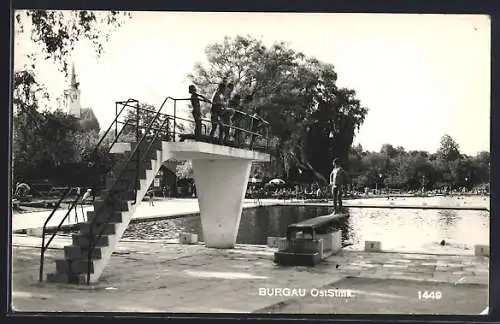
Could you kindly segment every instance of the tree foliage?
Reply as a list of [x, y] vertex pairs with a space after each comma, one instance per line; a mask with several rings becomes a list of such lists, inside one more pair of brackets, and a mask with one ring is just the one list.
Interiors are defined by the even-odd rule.
[[440, 147], [438, 151], [438, 154], [441, 159], [448, 161], [454, 161], [460, 158], [460, 156], [459, 145], [447, 134], [446, 134], [441, 138]]
[[127, 17], [131, 17], [130, 12], [110, 11], [65, 10], [52, 10], [37, 9], [33, 10], [19, 10], [15, 12], [15, 28], [16, 36], [20, 36], [28, 32], [30, 39], [37, 47], [36, 52], [27, 54], [31, 62], [31, 68], [36, 69], [36, 64], [39, 59], [37, 54], [41, 53], [44, 55], [43, 60], [52, 59], [59, 66], [61, 71], [67, 74], [72, 51], [78, 42], [85, 39], [91, 42], [98, 56], [102, 54], [104, 50], [104, 43], [108, 41], [112, 32], [122, 25]]
[[391, 144], [384, 144], [379, 152], [372, 152], [364, 151], [361, 146], [351, 147], [349, 155], [351, 170], [352, 184], [359, 189], [363, 188], [386, 187], [394, 189], [415, 190], [423, 188], [429, 189], [446, 187], [451, 188], [465, 187], [470, 188], [477, 185], [489, 183], [489, 162], [490, 156], [489, 152], [480, 152], [474, 157], [461, 154], [455, 141], [446, 134], [441, 141], [441, 146], [435, 154], [423, 151], [407, 151], [401, 147], [394, 148]]
[[348, 153], [357, 129], [362, 125], [368, 111], [356, 97], [355, 90], [336, 87], [337, 74], [333, 65], [321, 62], [316, 59], [295, 51], [287, 43], [277, 42], [268, 48], [261, 41], [250, 36], [237, 36], [233, 38], [225, 37], [221, 43], [212, 44], [206, 47], [208, 65], [195, 64], [193, 73], [188, 76], [202, 93], [209, 94], [214, 92], [218, 83], [224, 79], [235, 84], [235, 91], [243, 95], [254, 94], [253, 105], [260, 107], [264, 118], [271, 123], [271, 134], [276, 140], [277, 146], [272, 158], [276, 164], [278, 176], [293, 179], [304, 169], [309, 171], [319, 180], [325, 180], [331, 168], [331, 162], [335, 156], [347, 162]]

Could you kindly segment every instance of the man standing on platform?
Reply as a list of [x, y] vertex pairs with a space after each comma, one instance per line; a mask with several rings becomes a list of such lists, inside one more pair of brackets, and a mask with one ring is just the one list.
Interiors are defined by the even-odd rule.
[[334, 209], [334, 213], [337, 213], [342, 210], [342, 198], [343, 188], [347, 181], [347, 174], [343, 168], [342, 168], [338, 159], [333, 159], [333, 169], [330, 175], [330, 181], [331, 191], [333, 198]]
[[195, 122], [195, 138], [199, 138], [201, 134], [201, 114], [200, 99], [206, 102], [209, 102], [209, 100], [203, 96], [197, 93], [196, 87], [194, 85], [190, 85], [189, 88], [189, 92], [191, 95], [192, 114]]
[[222, 128], [221, 115], [224, 96], [223, 95], [226, 89], [225, 83], [220, 83], [216, 91], [213, 96], [212, 100], [211, 115], [211, 120], [212, 126], [210, 134], [211, 138], [214, 136], [218, 126], [219, 128], [219, 137], [222, 138]]

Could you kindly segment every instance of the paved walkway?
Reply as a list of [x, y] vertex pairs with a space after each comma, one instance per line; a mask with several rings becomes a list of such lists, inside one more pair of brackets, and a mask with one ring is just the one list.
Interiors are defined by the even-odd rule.
[[[373, 313], [466, 314], [479, 314], [487, 306], [488, 290], [488, 257], [460, 256], [445, 256], [422, 254], [394, 253], [370, 253], [355, 251], [342, 251], [314, 268], [277, 266], [272, 261], [274, 249], [263, 246], [239, 245], [233, 250], [208, 249], [201, 245], [181, 245], [168, 241], [141, 241], [121, 240], [98, 284], [91, 286], [57, 285], [37, 282], [39, 255], [39, 238], [13, 234], [13, 305], [16, 310], [23, 311], [182, 312], [212, 313], [231, 312], [262, 312], [285, 313], [300, 311], [310, 313], [362, 313], [368, 311]], [[54, 259], [62, 256], [62, 247], [69, 242], [69, 237], [58, 237], [46, 256], [46, 273], [55, 270]], [[328, 297], [328, 302], [311, 297], [313, 289], [324, 290], [340, 288], [353, 294], [349, 298]], [[418, 290], [427, 290], [441, 291], [442, 297], [441, 303], [423, 302], [418, 299]], [[307, 296], [298, 298], [282, 292], [284, 288], [306, 289]], [[263, 294], [266, 288], [271, 291], [281, 290], [281, 294]], [[341, 303], [349, 303], [348, 307], [340, 307]], [[353, 282], [351, 277], [364, 278]]]

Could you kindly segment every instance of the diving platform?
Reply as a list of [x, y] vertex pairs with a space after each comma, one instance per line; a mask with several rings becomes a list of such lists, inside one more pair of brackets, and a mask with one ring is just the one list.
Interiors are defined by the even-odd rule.
[[259, 162], [270, 162], [270, 154], [257, 151], [209, 143], [203, 142], [190, 141], [188, 142], [163, 142], [164, 150], [174, 153], [176, 159], [185, 160], [243, 160]]
[[[143, 200], [161, 167], [166, 162], [172, 160], [190, 160], [192, 164], [205, 245], [210, 248], [234, 249], [252, 162], [270, 162], [269, 148], [270, 144], [270, 124], [259, 117], [232, 110], [236, 113], [241, 113], [247, 121], [241, 125], [251, 125], [250, 130], [231, 125], [221, 125], [223, 129], [231, 131], [223, 142], [219, 137], [206, 136], [210, 120], [202, 119], [202, 134], [177, 134], [181, 126], [195, 121], [176, 116], [176, 102], [191, 100], [187, 98], [176, 99], [167, 96], [157, 111], [141, 107], [137, 99], [115, 102], [116, 117], [87, 158], [92, 175], [93, 206], [93, 210], [87, 212], [87, 221], [79, 224], [79, 232], [72, 235], [72, 245], [65, 246], [63, 259], [56, 260], [56, 271], [47, 275], [47, 281], [68, 283], [97, 282], [133, 216], [141, 205], [137, 203]], [[67, 210], [62, 210], [64, 216], [48, 241], [44, 241], [48, 225], [68, 193], [60, 197], [55, 207], [43, 225], [39, 280], [43, 280], [44, 254], [72, 210], [77, 211], [82, 194], [76, 196]], [[139, 117], [141, 111], [154, 115], [148, 125], [143, 125], [139, 119], [129, 118], [131, 112]], [[108, 166], [99, 159], [99, 149], [111, 154], [112, 165]], [[173, 115], [161, 112], [168, 100], [173, 101]], [[110, 145], [103, 144], [108, 136], [114, 137]], [[134, 137], [125, 139], [120, 136], [126, 132]]]

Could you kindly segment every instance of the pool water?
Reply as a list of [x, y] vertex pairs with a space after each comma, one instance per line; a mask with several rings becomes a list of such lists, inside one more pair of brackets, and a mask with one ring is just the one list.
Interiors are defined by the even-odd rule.
[[[351, 246], [355, 249], [363, 249], [365, 240], [372, 240], [381, 241], [383, 249], [390, 250], [417, 250], [421, 252], [434, 251], [442, 240], [457, 249], [468, 250], [473, 249], [474, 244], [489, 244], [489, 211], [449, 210], [399, 209], [389, 209], [359, 208], [353, 207], [347, 209], [349, 217], [337, 226], [342, 230], [343, 246]], [[243, 210], [236, 243], [245, 244], [266, 244], [268, 236], [285, 236], [288, 225], [310, 218], [328, 214], [333, 211], [333, 207], [303, 206], [268, 206], [249, 208]], [[198, 234], [199, 240], [203, 241], [201, 222], [199, 216], [177, 218], [130, 224], [123, 237], [138, 239], [168, 239], [177, 238], [180, 232], [189, 232]], [[442, 200], [439, 196], [440, 200], [426, 199], [428, 205], [439, 203], [450, 205], [450, 199]], [[464, 202], [459, 200], [459, 204]]]

